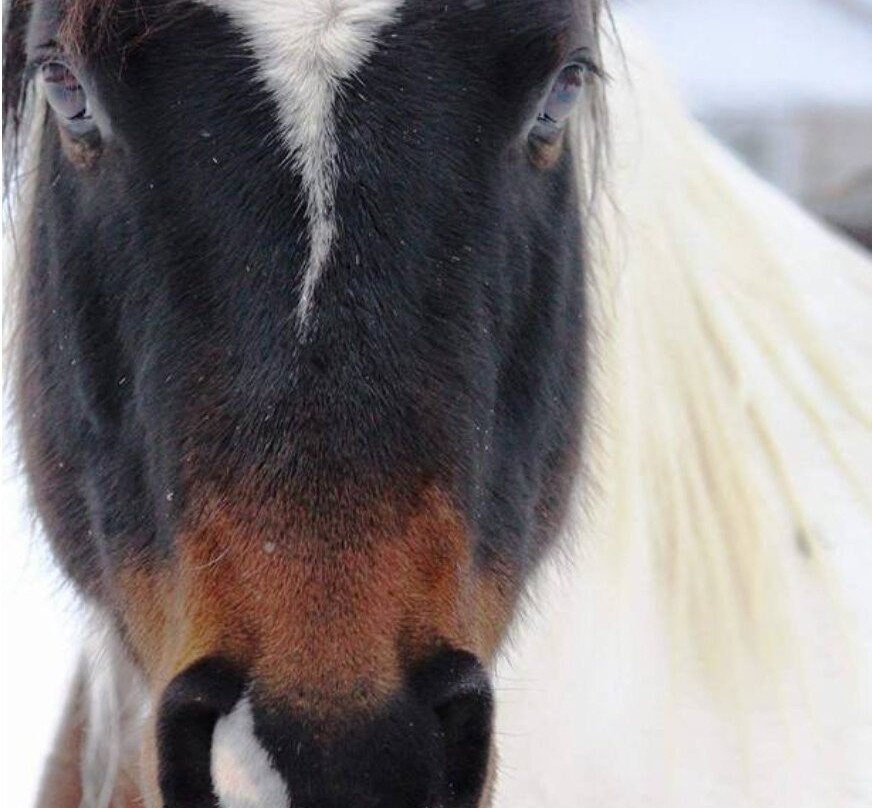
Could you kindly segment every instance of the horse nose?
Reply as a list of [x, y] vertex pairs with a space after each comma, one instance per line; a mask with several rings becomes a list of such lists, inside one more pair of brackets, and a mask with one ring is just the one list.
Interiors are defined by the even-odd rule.
[[402, 688], [373, 705], [330, 712], [304, 710], [274, 693], [265, 693], [229, 663], [214, 659], [200, 661], [176, 677], [163, 694], [158, 720], [159, 781], [165, 808], [348, 808], [473, 808], [481, 804], [491, 766], [492, 691], [483, 666], [471, 653], [445, 650], [410, 669]]
[[230, 713], [243, 695], [246, 680], [240, 670], [225, 660], [218, 658], [206, 658], [195, 663], [174, 678], [163, 693], [157, 718], [158, 778], [165, 808], [215, 808], [216, 804], [211, 773], [212, 743], [215, 726], [222, 717]]

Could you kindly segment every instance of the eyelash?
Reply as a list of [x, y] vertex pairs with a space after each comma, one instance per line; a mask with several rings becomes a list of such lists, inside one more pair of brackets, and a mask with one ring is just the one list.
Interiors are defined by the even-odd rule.
[[34, 52], [30, 57], [26, 70], [28, 79], [33, 79], [43, 65], [49, 62], [66, 60], [68, 56], [56, 40], [49, 40], [38, 45], [34, 48]]
[[570, 55], [564, 66], [565, 67], [576, 65], [584, 70], [586, 74], [600, 81], [607, 82], [611, 81], [611, 77], [608, 74], [593, 57], [584, 52], [580, 52]]

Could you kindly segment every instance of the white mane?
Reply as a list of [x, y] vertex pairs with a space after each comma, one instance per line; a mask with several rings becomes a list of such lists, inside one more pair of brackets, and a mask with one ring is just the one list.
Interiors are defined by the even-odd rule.
[[592, 285], [597, 317], [594, 489], [585, 483], [573, 529], [584, 534], [585, 557], [570, 571], [546, 570], [535, 615], [529, 615], [498, 674], [502, 770], [496, 806], [601, 806], [845, 806], [872, 802], [867, 762], [872, 758], [872, 716], [861, 692], [869, 676], [858, 664], [854, 608], [841, 557], [849, 546], [855, 561], [872, 562], [872, 385], [872, 261], [857, 248], [828, 231], [747, 171], [691, 122], [637, 36], [621, 29], [622, 54], [609, 48], [605, 65], [616, 80], [608, 92], [612, 153], [597, 217], [602, 231], [594, 252]]

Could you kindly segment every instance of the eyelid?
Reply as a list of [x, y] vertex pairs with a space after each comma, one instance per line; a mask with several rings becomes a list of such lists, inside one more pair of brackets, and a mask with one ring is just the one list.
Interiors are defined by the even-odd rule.
[[573, 65], [577, 65], [582, 68], [590, 75], [597, 79], [608, 83], [612, 79], [588, 49], [584, 48], [570, 54], [564, 62], [564, 67]]
[[82, 58], [65, 47], [58, 40], [50, 39], [42, 42], [29, 48], [27, 70], [30, 75], [36, 72], [44, 64], [50, 62], [62, 62], [77, 72], [81, 72], [83, 68]]
[[33, 78], [43, 65], [53, 62], [58, 62], [69, 63], [71, 57], [54, 41], [51, 41], [37, 45], [29, 55], [26, 69], [27, 79]]

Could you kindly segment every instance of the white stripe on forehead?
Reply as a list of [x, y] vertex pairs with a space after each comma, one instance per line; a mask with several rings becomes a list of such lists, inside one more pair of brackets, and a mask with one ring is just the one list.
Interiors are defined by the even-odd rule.
[[300, 323], [305, 324], [312, 305], [312, 297], [331, 249], [336, 230], [333, 208], [335, 191], [337, 150], [333, 114], [335, 97], [341, 82], [350, 78], [362, 64], [374, 46], [377, 32], [390, 21], [403, 0], [204, 0], [210, 5], [226, 13], [243, 31], [259, 62], [262, 76], [277, 101], [284, 137], [302, 179], [309, 222], [310, 250], [304, 273], [298, 313]]

